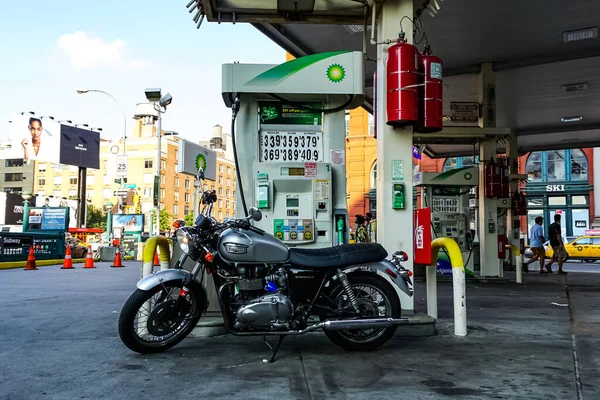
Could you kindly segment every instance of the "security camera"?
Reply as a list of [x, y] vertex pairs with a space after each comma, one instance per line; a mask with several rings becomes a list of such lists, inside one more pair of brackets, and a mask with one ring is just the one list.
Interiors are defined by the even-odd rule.
[[145, 94], [148, 101], [152, 102], [156, 102], [160, 100], [161, 98], [161, 89], [159, 88], [151, 88], [145, 90]]
[[160, 99], [159, 103], [161, 107], [165, 108], [169, 105], [170, 105], [172, 101], [172, 97], [169, 92]]

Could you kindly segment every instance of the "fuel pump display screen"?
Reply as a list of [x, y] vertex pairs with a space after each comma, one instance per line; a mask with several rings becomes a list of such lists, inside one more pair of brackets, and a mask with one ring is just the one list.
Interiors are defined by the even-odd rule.
[[433, 204], [432, 205], [432, 213], [459, 213], [459, 198], [444, 198], [434, 197], [432, 200]]
[[287, 198], [286, 201], [286, 207], [298, 207], [299, 205], [299, 199], [297, 198]]
[[324, 155], [323, 148], [323, 141], [321, 132], [300, 132], [260, 131], [260, 162], [266, 162], [270, 161], [281, 162], [304, 162], [308, 161], [323, 162]]

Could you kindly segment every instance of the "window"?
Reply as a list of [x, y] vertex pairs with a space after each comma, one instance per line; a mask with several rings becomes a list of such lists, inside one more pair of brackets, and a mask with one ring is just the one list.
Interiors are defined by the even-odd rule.
[[109, 199], [109, 198], [113, 197], [113, 191], [110, 189], [103, 189], [102, 194], [103, 198], [105, 199]]
[[190, 181], [191, 180], [187, 179], [185, 181], [185, 189], [190, 189]]
[[89, 198], [93, 198], [94, 196], [94, 190], [86, 190], [86, 197]]
[[152, 189], [150, 188], [144, 188], [143, 191], [143, 196], [146, 197], [151, 197], [152, 193]]
[[166, 168], [166, 162], [165, 160], [161, 160], [160, 166], [161, 164], [161, 170], [165, 170]]
[[526, 163], [526, 170], [529, 181], [551, 182], [578, 181], [586, 181], [588, 178], [588, 169], [589, 167], [587, 158], [584, 152], [580, 149], [569, 149], [565, 150], [556, 150], [541, 152], [531, 152]]
[[62, 185], [62, 176], [55, 176], [53, 180], [55, 186], [56, 185]]
[[588, 198], [587, 196], [579, 195], [573, 195], [572, 198], [572, 205], [587, 205], [588, 203]]
[[161, 198], [165, 198], [165, 189], [160, 189], [160, 196]]
[[144, 167], [145, 169], [149, 169], [153, 168], [153, 160], [151, 159], [145, 159], [144, 162]]
[[233, 183], [233, 187], [236, 188], [236, 180], [234, 177]]
[[228, 188], [226, 191], [226, 197], [229, 198], [230, 196], [230, 191]]
[[21, 173], [5, 173], [5, 177], [4, 180], [5, 182], [9, 182], [22, 181], [23, 179], [23, 174]]
[[227, 211], [225, 215], [226, 215], [226, 218], [229, 218], [230, 217], [230, 213]]
[[230, 175], [231, 173], [231, 167], [229, 166], [227, 166], [227, 174]]
[[551, 151], [548, 151], [546, 155], [547, 157], [547, 181], [556, 180], [564, 181], [566, 177], [566, 168], [565, 157], [566, 153], [565, 150], [555, 150]]
[[159, 203], [159, 208], [161, 211], [164, 210], [165, 206], [164, 203]]
[[219, 166], [219, 172], [222, 173], [223, 171], [223, 166], [221, 163]]
[[457, 157], [447, 158], [443, 165], [443, 172], [459, 168], [472, 167], [476, 165], [480, 161], [478, 156], [475, 157], [471, 156], [466, 156], [464, 157]]
[[62, 191], [60, 190], [56, 190], [53, 192], [53, 196], [57, 198], [62, 198]]
[[175, 201], [179, 201], [179, 192], [174, 192], [174, 199]]
[[173, 213], [176, 217], [179, 213], [179, 208], [177, 204], [176, 203], [173, 207]]
[[77, 190], [70, 190], [68, 191], [68, 195], [71, 199], [72, 198], [77, 196]]
[[70, 177], [69, 180], [70, 185], [77, 185], [78, 178], [76, 177]]
[[40, 163], [38, 166], [38, 171], [41, 172], [45, 172], [46, 170], [46, 164], [44, 163]]
[[161, 175], [160, 178], [160, 182], [161, 184], [165, 184], [166, 180], [166, 179], [165, 175]]
[[86, 183], [88, 186], [93, 185], [94, 185], [95, 181], [95, 176], [87, 176]]
[[229, 186], [231, 185], [231, 181], [230, 178], [227, 178], [226, 181], [226, 185]]
[[190, 193], [185, 193], [185, 194], [184, 198], [185, 202], [190, 202]]
[[571, 149], [570, 152], [570, 162], [571, 176], [571, 180], [588, 180], [588, 163], [585, 154], [582, 150], [578, 149]]
[[592, 244], [595, 245], [600, 245], [600, 238], [596, 237], [595, 238], [591, 238], [592, 240]]
[[220, 186], [218, 190], [218, 194], [220, 197], [223, 193], [223, 190]]
[[4, 190], [4, 192], [9, 193], [17, 192], [21, 192], [22, 191], [22, 187], [5, 187]]
[[175, 187], [178, 188], [179, 188], [180, 184], [180, 180], [177, 176], [175, 179]]
[[236, 196], [236, 192], [234, 189], [233, 194], [233, 198], [237, 197]]
[[370, 175], [370, 188], [372, 189], [376, 188], [377, 176], [377, 161], [375, 161], [372, 167]]
[[69, 169], [72, 172], [78, 172], [78, 167], [76, 166], [70, 166]]
[[226, 200], [226, 208], [229, 208], [230, 206], [230, 201], [228, 200]]
[[41, 186], [45, 186], [46, 182], [45, 178], [38, 178], [38, 185]]
[[218, 201], [218, 207], [221, 208], [222, 208], [223, 204], [222, 200], [220, 198]]
[[[215, 186], [213, 185], [211, 185], [211, 191], [214, 190], [215, 190]], [[204, 187], [204, 190], [207, 190], [207, 185], [205, 183]]]
[[369, 113], [368, 116], [368, 134], [372, 136], [374, 135], [374, 119], [373, 115]]
[[105, 175], [103, 177], [103, 184], [106, 185], [110, 185], [112, 182], [111, 176]]
[[189, 215], [190, 210], [188, 206], [185, 206], [184, 209], [184, 214], [185, 216]]
[[102, 169], [106, 171], [107, 169], [108, 171], [108, 160], [103, 160], [102, 163]]
[[564, 196], [549, 196], [548, 199], [548, 205], [551, 206], [562, 206], [566, 205], [566, 197]]
[[223, 216], [222, 211], [218, 211], [218, 219], [221, 220], [222, 218], [222, 214]]
[[218, 182], [219, 184], [223, 184], [223, 176], [219, 176], [218, 178]]
[[154, 176], [153, 174], [149, 174], [145, 173], [143, 176], [143, 180], [144, 184], [152, 184], [154, 181]]
[[592, 244], [592, 239], [590, 238], [581, 238], [573, 243], [573, 245], [588, 245]]
[[22, 159], [6, 159], [5, 162], [5, 167], [16, 167], [23, 166], [24, 164], [24, 160]]

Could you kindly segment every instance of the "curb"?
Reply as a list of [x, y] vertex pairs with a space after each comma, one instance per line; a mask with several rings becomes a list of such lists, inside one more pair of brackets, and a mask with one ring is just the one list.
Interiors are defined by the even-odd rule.
[[[10, 262], [0, 262], [0, 270], [20, 268], [24, 268], [26, 264], [26, 261], [12, 261]], [[59, 266], [63, 265], [64, 260], [36, 260], [36, 266], [40, 267], [41, 266], [52, 266], [54, 265]], [[85, 262], [85, 257], [80, 259], [72, 259], [73, 263], [81, 263]]]

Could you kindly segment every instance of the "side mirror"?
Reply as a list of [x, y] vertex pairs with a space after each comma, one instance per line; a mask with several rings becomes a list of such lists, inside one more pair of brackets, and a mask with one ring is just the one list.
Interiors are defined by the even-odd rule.
[[249, 210], [250, 215], [253, 220], [258, 222], [262, 220], [262, 215], [261, 211], [257, 208], [255, 207], [251, 207]]
[[204, 180], [205, 177], [203, 168], [199, 167], [197, 172], [196, 179], [199, 180]]

